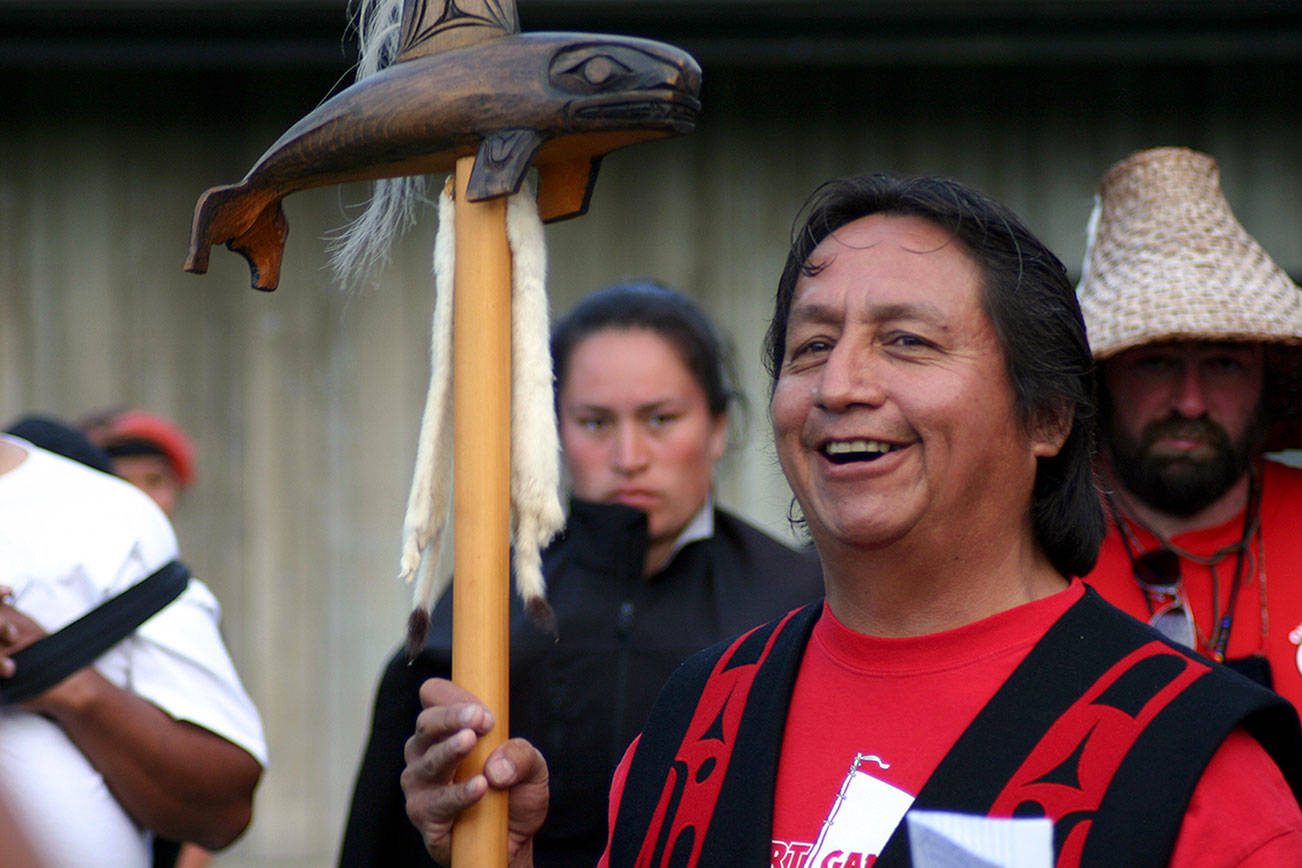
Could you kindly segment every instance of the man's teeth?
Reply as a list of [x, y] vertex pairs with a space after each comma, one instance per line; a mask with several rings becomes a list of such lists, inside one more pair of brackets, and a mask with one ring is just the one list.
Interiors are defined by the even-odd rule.
[[840, 463], [849, 461], [874, 460], [895, 448], [892, 444], [881, 441], [862, 439], [829, 442], [824, 447], [824, 452], [831, 461]]

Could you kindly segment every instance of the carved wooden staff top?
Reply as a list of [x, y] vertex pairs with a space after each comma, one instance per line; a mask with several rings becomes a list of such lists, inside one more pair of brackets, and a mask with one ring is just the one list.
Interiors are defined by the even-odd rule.
[[334, 96], [289, 129], [262, 156], [239, 184], [207, 190], [196, 206], [186, 271], [204, 273], [212, 244], [222, 243], [249, 259], [255, 289], [275, 290], [288, 226], [280, 201], [291, 192], [317, 186], [404, 175], [452, 172], [460, 157], [476, 155], [467, 191], [469, 201], [481, 201], [517, 191], [530, 164], [538, 168], [538, 207], [544, 222], [585, 213], [601, 158], [608, 152], [644, 140], [691, 132], [699, 110], [700, 68], [687, 53], [662, 43], [629, 37], [575, 33], [519, 33], [513, 0], [407, 0], [403, 8], [403, 35], [396, 63]]
[[[286, 131], [237, 184], [207, 190], [196, 205], [186, 271], [205, 272], [212, 244], [223, 243], [249, 260], [255, 289], [276, 289], [288, 226], [281, 204], [285, 195], [309, 187], [420, 174], [455, 172], [455, 266], [452, 381], [456, 590], [453, 611], [453, 677], [491, 709], [498, 723], [457, 770], [459, 780], [480, 771], [487, 756], [508, 737], [510, 507], [506, 495], [510, 457], [511, 253], [506, 240], [506, 196], [519, 190], [530, 166], [538, 168], [537, 208], [545, 222], [585, 213], [602, 156], [637, 141], [691, 132], [699, 110], [700, 68], [687, 53], [662, 43], [627, 37], [576, 33], [520, 33], [513, 0], [366, 0], [365, 12], [383, 17], [401, 8], [401, 37], [392, 63], [331, 98]], [[458, 820], [451, 846], [456, 868], [506, 865], [507, 794], [491, 793]]]

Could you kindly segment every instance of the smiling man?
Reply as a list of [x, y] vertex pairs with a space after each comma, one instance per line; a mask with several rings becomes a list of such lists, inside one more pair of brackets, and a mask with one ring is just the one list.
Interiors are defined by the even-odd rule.
[[1079, 292], [1095, 358], [1101, 362], [1102, 473], [1110, 522], [1097, 567], [1087, 578], [1108, 600], [1164, 631], [1172, 639], [1249, 674], [1302, 708], [1302, 537], [1302, 471], [1263, 457], [1264, 448], [1302, 447], [1302, 430], [1289, 426], [1302, 408], [1302, 355], [1302, 292], [1236, 221], [1221, 190], [1215, 160], [1182, 147], [1139, 152], [1114, 166], [1100, 184], [1093, 232]]
[[[610, 810], [612, 834], [601, 866], [674, 865], [878, 868], [911, 864], [912, 821], [931, 811], [975, 815], [997, 833], [1015, 834], [1013, 818], [1047, 818], [1054, 840], [1040, 854], [1058, 865], [1302, 865], [1302, 742], [1294, 709], [1278, 697], [1225, 668], [1201, 661], [1105, 603], [1078, 579], [1093, 566], [1104, 524], [1091, 466], [1093, 369], [1079, 307], [1061, 264], [1007, 208], [954, 181], [873, 176], [830, 183], [816, 192], [796, 233], [779, 286], [766, 349], [776, 450], [822, 562], [827, 599], [694, 657], [675, 674], [615, 774]], [[511, 739], [491, 755], [483, 773], [454, 784], [452, 769], [493, 721], [481, 704], [447, 681], [422, 686], [425, 709], [407, 746], [406, 806], [432, 853], [446, 857], [450, 819], [492, 787], [511, 790], [513, 865], [529, 864], [532, 833], [545, 809], [546, 761], [530, 743]]]

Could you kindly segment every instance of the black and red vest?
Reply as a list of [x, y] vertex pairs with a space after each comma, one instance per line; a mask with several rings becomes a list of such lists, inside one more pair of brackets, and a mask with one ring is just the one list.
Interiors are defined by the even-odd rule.
[[[1047, 816], [1053, 821], [1060, 864], [1162, 866], [1168, 864], [1188, 802], [1207, 763], [1229, 733], [1242, 726], [1275, 758], [1296, 796], [1302, 793], [1302, 738], [1296, 712], [1285, 700], [1240, 676], [1161, 639], [1149, 628], [1112, 607], [1089, 590], [1050, 628], [950, 750], [916, 798], [913, 808], [996, 816]], [[822, 607], [818, 603], [698, 655], [683, 666], [660, 695], [631, 763], [611, 841], [610, 868], [769, 865], [774, 791], [787, 709], [805, 647]], [[906, 824], [900, 823], [874, 868], [910, 865]]]

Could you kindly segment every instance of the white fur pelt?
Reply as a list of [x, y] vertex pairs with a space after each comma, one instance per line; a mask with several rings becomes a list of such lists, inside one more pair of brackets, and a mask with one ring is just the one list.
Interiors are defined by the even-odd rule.
[[[512, 254], [512, 376], [510, 493], [515, 583], [532, 618], [554, 631], [541, 566], [541, 550], [565, 524], [560, 495], [559, 445], [553, 395], [552, 368], [548, 342], [549, 318], [545, 287], [546, 259], [543, 232], [532, 190], [527, 187], [507, 200], [507, 234]], [[451, 197], [446, 189], [440, 197], [434, 261], [436, 295], [431, 344], [431, 376], [404, 526], [400, 574], [409, 584], [418, 575], [412, 601], [415, 612], [426, 613], [447, 589], [450, 577], [437, 572], [450, 497], [452, 440], [451, 391], [452, 278], [455, 267], [455, 232]]]
[[425, 601], [435, 601], [446, 588], [447, 580], [438, 581], [436, 572], [449, 505], [453, 449], [452, 426], [452, 390], [453, 276], [455, 252], [454, 208], [450, 192], [444, 188], [438, 203], [438, 227], [434, 244], [433, 267], [435, 289], [430, 352], [431, 373], [420, 430], [416, 459], [404, 522], [400, 563], [400, 579], [409, 584], [419, 575], [414, 592], [414, 605], [429, 609]]
[[520, 192], [509, 197], [507, 211], [507, 234], [512, 254], [512, 311], [511, 498], [516, 585], [532, 618], [555, 633], [555, 625], [545, 599], [545, 582], [541, 568], [541, 551], [562, 528], [565, 518], [560, 498], [560, 450], [549, 339], [549, 312], [545, 285], [546, 253], [543, 229], [533, 192], [526, 183]]
[[[553, 629], [541, 568], [541, 550], [564, 525], [560, 495], [559, 446], [554, 406], [547, 297], [545, 291], [546, 257], [542, 227], [532, 189], [529, 184], [507, 201], [507, 232], [512, 254], [512, 379], [510, 499], [516, 585], [534, 619]], [[431, 374], [403, 530], [399, 574], [404, 581], [414, 584], [414, 610], [408, 638], [409, 652], [414, 654], [428, 624], [427, 613], [447, 589], [449, 576], [438, 574], [451, 498], [452, 460], [452, 321], [455, 236], [451, 191], [445, 186], [438, 203], [438, 226], [434, 251], [435, 299], [430, 350]], [[417, 209], [425, 200], [425, 177], [406, 177], [376, 180], [366, 210], [331, 241], [332, 266], [342, 285], [359, 285], [386, 262], [393, 238], [416, 219]], [[403, 0], [353, 0], [349, 10], [359, 38], [358, 81], [375, 74], [396, 61], [402, 42]], [[518, 30], [513, 4], [487, 4], [506, 31]]]

